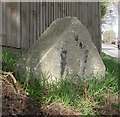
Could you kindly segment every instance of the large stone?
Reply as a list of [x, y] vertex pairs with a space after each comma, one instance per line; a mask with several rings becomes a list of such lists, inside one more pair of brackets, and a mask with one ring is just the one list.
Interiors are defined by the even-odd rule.
[[21, 60], [18, 65], [18, 70], [20, 74], [23, 74], [23, 71], [27, 73], [32, 72], [35, 77], [39, 79], [40, 74], [43, 73], [51, 76], [49, 80], [49, 81], [53, 81], [58, 80], [62, 77], [66, 76], [67, 74], [75, 76], [79, 76], [85, 78], [89, 77], [92, 75], [99, 77], [100, 77], [104, 76], [105, 72], [105, 67], [97, 50], [95, 46], [92, 41], [91, 37], [87, 29], [81, 23], [76, 17], [67, 17], [59, 19], [58, 19], [53, 22], [50, 26], [42, 35], [30, 49], [27, 53]]

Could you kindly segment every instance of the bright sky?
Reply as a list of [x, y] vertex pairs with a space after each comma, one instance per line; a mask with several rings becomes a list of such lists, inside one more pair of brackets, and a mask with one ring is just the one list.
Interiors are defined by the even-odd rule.
[[[111, 30], [112, 30], [116, 33], [116, 37], [118, 37], [118, 12], [117, 3], [113, 4], [113, 3], [109, 5], [107, 12], [104, 19], [105, 21], [105, 22], [102, 26], [102, 31]], [[111, 14], [110, 11], [110, 10], [112, 10]]]

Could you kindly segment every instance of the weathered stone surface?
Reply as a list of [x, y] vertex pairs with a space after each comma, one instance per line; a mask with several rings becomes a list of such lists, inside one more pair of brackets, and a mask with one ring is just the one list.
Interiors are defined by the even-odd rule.
[[92, 41], [91, 37], [87, 30], [76, 17], [66, 17], [64, 18], [58, 19], [51, 24], [50, 26], [42, 35], [36, 42], [33, 46], [22, 59], [19, 63], [18, 65], [19, 73], [21, 72], [19, 71], [24, 71], [28, 74], [31, 70], [37, 79], [42, 72], [51, 76], [51, 79], [48, 79], [52, 81], [59, 79], [67, 74], [71, 74], [77, 76], [84, 77], [84, 78], [88, 77], [92, 75], [100, 77], [105, 75], [105, 67], [99, 55], [95, 46]]

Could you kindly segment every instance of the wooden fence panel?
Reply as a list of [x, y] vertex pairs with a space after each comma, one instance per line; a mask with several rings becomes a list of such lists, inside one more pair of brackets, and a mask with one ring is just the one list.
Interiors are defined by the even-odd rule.
[[7, 2], [9, 3], [4, 3], [2, 7], [3, 13], [3, 35], [2, 33], [3, 39], [4, 39], [2, 44], [7, 46], [19, 48], [23, 48], [27, 49], [31, 47], [33, 44], [52, 22], [58, 18], [61, 18], [67, 16], [78, 17], [78, 18], [88, 29], [92, 37], [93, 40], [99, 51], [101, 47], [100, 24], [100, 14], [99, 3], [81, 2], [33, 2], [15, 3], [11, 3]]

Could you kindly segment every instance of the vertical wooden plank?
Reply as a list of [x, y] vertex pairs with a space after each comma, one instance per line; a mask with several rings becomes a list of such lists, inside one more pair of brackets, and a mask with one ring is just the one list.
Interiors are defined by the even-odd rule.
[[51, 5], [49, 1], [48, 6], [48, 25], [50, 25], [50, 21], [51, 13]]
[[41, 23], [40, 19], [41, 21], [40, 13], [41, 13], [40, 9], [41, 5], [39, 1], [38, 3], [39, 4], [38, 7], [39, 5], [38, 10], [38, 18], [39, 16], [38, 20], [39, 18], [38, 22], [39, 32], [39, 38], [41, 34], [40, 33], [40, 21]]
[[2, 8], [2, 45], [7, 45], [6, 32], [6, 3], [4, 2], [1, 3], [2, 6], [0, 8]]
[[56, 7], [56, 2], [54, 0], [54, 7], [53, 5], [54, 9], [54, 21], [56, 18], [56, 12], [55, 5]]
[[64, 13], [64, 17], [66, 17], [66, 2], [64, 2], [64, 7], [63, 11]]
[[95, 32], [94, 32], [96, 28], [95, 24], [96, 26], [95, 15], [95, 5], [96, 4], [92, 3], [92, 10], [94, 11], [92, 15], [94, 17], [91, 17], [93, 22], [94, 22], [91, 29], [93, 29], [92, 34], [93, 35], [92, 38], [93, 41], [96, 46]]
[[43, 20], [44, 24], [43, 22], [44, 27], [43, 30], [44, 32], [46, 28], [45, 24], [46, 20], [45, 21], [46, 13], [46, 2], [44, 2], [44, 7], [43, 12], [44, 10], [43, 16], [44, 22]]
[[55, 4], [54, 0], [53, 1], [53, 22], [55, 19]]
[[99, 53], [101, 54], [101, 42], [102, 44], [101, 37], [101, 29], [100, 20], [101, 22], [100, 18], [101, 20], [100, 13], [100, 3], [98, 2], [94, 3], [96, 4], [96, 15], [97, 21], [98, 31], [96, 28], [97, 34], [98, 44], [97, 48]]
[[37, 13], [36, 6], [36, 2], [32, 3], [34, 4], [33, 7], [33, 13], [34, 25], [34, 32], [33, 30], [34, 35], [33, 40], [34, 38], [34, 44], [37, 38], [37, 29], [36, 31], [37, 26], [36, 28], [37, 24], [36, 22], [37, 20]]
[[21, 36], [22, 40], [21, 44], [21, 48], [26, 49], [30, 48], [29, 47], [29, 3], [27, 2], [22, 3], [21, 1]]
[[79, 2], [76, 2], [76, 16], [79, 20], [79, 16], [78, 18], [79, 14], [78, 16], [79, 11], [78, 13], [78, 8]]
[[88, 14], [89, 22], [88, 20], [89, 25], [88, 26], [88, 30], [91, 35], [93, 41], [94, 43], [94, 22], [95, 24], [94, 19], [94, 4], [93, 6], [94, 3], [91, 4], [90, 2], [90, 8], [88, 12], [90, 12]]
[[64, 8], [65, 16], [67, 16], [67, 2], [64, 2]]
[[[118, 41], [120, 41], [120, 0], [118, 3]], [[120, 53], [119, 56], [120, 58]]]
[[51, 24], [52, 20], [52, 5], [50, 1], [49, 4], [49, 16], [48, 21], [49, 19], [49, 26]]
[[55, 20], [55, 1], [53, 1], [53, 8], [54, 16], [53, 20]]
[[58, 3], [58, 18], [62, 17], [61, 16], [61, 8], [60, 10], [61, 5], [59, 1]]
[[16, 18], [17, 26], [17, 34], [16, 32], [17, 38], [17, 47], [20, 48], [20, 40], [21, 42], [20, 33], [20, 2], [17, 2], [17, 7], [16, 12], [17, 10], [16, 14]]
[[63, 8], [63, 2], [61, 2], [60, 10], [61, 14], [60, 17], [63, 18], [63, 11], [64, 13]]
[[73, 13], [74, 11], [73, 12], [74, 8], [73, 6], [74, 2], [71, 2], [71, 15], [73, 18]]
[[30, 30], [29, 28], [30, 34], [29, 40], [30, 46], [30, 48], [33, 43], [34, 43], [33, 38], [33, 23], [34, 25], [33, 20], [33, 3], [31, 2], [29, 3], [30, 13], [30, 23], [29, 21], [30, 28], [29, 26]]
[[49, 24], [51, 24], [53, 19], [52, 16], [53, 18], [52, 14], [53, 16], [52, 11], [53, 13], [52, 8], [52, 3], [50, 1], [50, 4], [49, 11], [50, 9], [49, 14]]
[[76, 8], [77, 6], [76, 10], [76, 14], [79, 20], [79, 2], [77, 2]]
[[58, 2], [55, 2], [55, 7], [54, 5], [55, 9], [55, 21], [58, 17]]
[[29, 29], [30, 24], [29, 26], [30, 22], [29, 24], [30, 20], [29, 17], [30, 17], [29, 4], [29, 2], [26, 2], [26, 12], [25, 10], [26, 14], [26, 19], [25, 17], [26, 23], [25, 21], [26, 25], [26, 38], [25, 38], [27, 42], [26, 42], [25, 46], [28, 50], [30, 47], [29, 39], [30, 35], [30, 31], [29, 33], [30, 29], [29, 31], [30, 27]]
[[81, 6], [81, 2], [80, 1], [78, 5], [79, 9], [79, 12], [78, 10], [79, 13], [78, 12], [79, 15], [79, 20], [81, 21], [82, 18], [80, 17], [82, 16], [81, 13], [82, 12], [81, 9], [82, 11]]
[[60, 18], [63, 18], [63, 0], [60, 4]]
[[75, 17], [77, 17], [77, 2], [75, 2]]
[[65, 7], [65, 3], [63, 0], [62, 7], [63, 14], [62, 12], [62, 17], [65, 17], [65, 12], [64, 5]]
[[66, 16], [68, 16], [69, 12], [68, 8], [69, 8], [68, 2], [66, 2]]
[[[94, 30], [95, 34], [94, 32], [94, 36], [93, 40], [94, 38], [94, 43], [96, 46], [97, 48], [98, 46], [98, 39], [97, 34], [98, 30], [97, 19], [96, 14], [97, 10], [96, 12], [97, 8], [96, 10], [97, 6], [96, 3], [93, 3], [94, 11]], [[96, 30], [97, 30], [97, 31], [96, 32]]]
[[40, 2], [40, 26], [39, 24], [40, 28], [40, 35], [41, 35], [43, 31], [42, 30], [42, 2]]
[[52, 16], [50, 24], [54, 21], [54, 5], [52, 1], [51, 3], [51, 12], [52, 10], [51, 15], [52, 13], [51, 18]]
[[79, 20], [82, 21], [82, 10], [81, 5], [82, 7], [82, 2], [79, 2], [79, 6], [78, 4], [79, 8], [79, 12], [78, 10], [79, 14]]
[[86, 19], [87, 13], [87, 8], [86, 10], [87, 6], [87, 4], [88, 3], [84, 2], [84, 6], [83, 9], [84, 13], [83, 18], [86, 26], [86, 21], [87, 17]]
[[45, 2], [42, 2], [42, 26], [41, 24], [42, 28], [42, 34], [44, 32], [45, 28]]
[[12, 43], [11, 36], [11, 12], [10, 3], [9, 2], [5, 4], [7, 5], [6, 9], [6, 36], [7, 42], [7, 46], [11, 46], [11, 41]]
[[17, 13], [16, 12], [17, 8], [16, 10], [17, 4], [18, 3], [12, 3], [11, 10], [11, 17], [12, 15], [11, 20], [11, 25], [12, 29], [11, 36], [11, 46], [13, 47], [17, 47], [17, 34], [16, 36], [17, 32], [17, 26], [16, 28], [17, 24], [16, 18], [17, 14], [16, 16]]
[[91, 12], [95, 12], [93, 11], [91, 11], [91, 3], [89, 1], [87, 8], [87, 10], [88, 14], [87, 12], [88, 16], [87, 14], [88, 20], [88, 22], [87, 27], [90, 33], [91, 33], [92, 29], [91, 31], [92, 22], [91, 17]]
[[71, 2], [71, 15], [73, 18], [74, 14], [74, 2]]
[[37, 1], [36, 6], [37, 7], [36, 10], [37, 14], [36, 25], [37, 29], [36, 27], [37, 31], [36, 29], [37, 32], [36, 39], [40, 38], [39, 37], [39, 21], [40, 23], [39, 18], [39, 3]]
[[67, 3], [67, 16], [69, 16], [69, 3], [67, 1], [66, 5]]
[[48, 26], [48, 10], [49, 4], [50, 3], [46, 2], [45, 11], [45, 30]]
[[[2, 43], [3, 37], [2, 39], [4, 32], [2, 27], [3, 23], [2, 25], [3, 21], [3, 4], [4, 3], [0, 2], [0, 50], [1, 48]], [[1, 61], [1, 56], [0, 57], [0, 63]], [[1, 54], [1, 50], [0, 53]], [[1, 67], [0, 66], [0, 68], [1, 68]], [[0, 93], [1, 93], [1, 92], [0, 91]], [[0, 95], [0, 97], [1, 97], [1, 96]], [[1, 112], [0, 111], [0, 113], [1, 113]]]
[[95, 21], [95, 26], [96, 24], [95, 30], [96, 28], [95, 33], [94, 41], [96, 46], [98, 49], [99, 47], [99, 41], [98, 32], [99, 28], [98, 25], [98, 21], [97, 10], [98, 12], [97, 7], [98, 7], [96, 2], [95, 4], [94, 2], [95, 13], [94, 17]]
[[68, 16], [70, 16], [70, 11], [71, 7], [70, 6], [70, 2], [68, 2]]
[[82, 2], [81, 9], [81, 21], [86, 27], [86, 22], [87, 16], [86, 18], [87, 14], [87, 8], [86, 10], [87, 6], [86, 8], [86, 2]]

